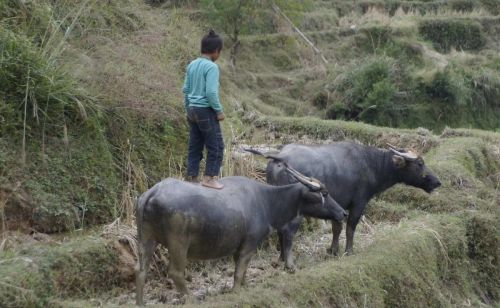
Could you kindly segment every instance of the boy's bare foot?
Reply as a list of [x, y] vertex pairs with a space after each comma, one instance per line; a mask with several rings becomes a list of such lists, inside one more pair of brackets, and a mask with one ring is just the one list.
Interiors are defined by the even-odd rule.
[[197, 184], [198, 182], [199, 184], [199, 180], [197, 176], [187, 176], [185, 179], [185, 181]]
[[219, 183], [218, 178], [215, 176], [204, 176], [203, 180], [201, 183], [203, 186], [216, 189], [221, 189], [225, 186], [223, 184]]
[[217, 119], [218, 121], [222, 121], [226, 118], [225, 117], [224, 113], [218, 113], [217, 115]]

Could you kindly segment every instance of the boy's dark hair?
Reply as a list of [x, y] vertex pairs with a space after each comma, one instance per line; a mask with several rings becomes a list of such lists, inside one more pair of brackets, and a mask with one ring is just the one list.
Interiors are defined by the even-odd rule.
[[209, 30], [208, 34], [203, 37], [201, 43], [201, 53], [207, 54], [214, 53], [214, 52], [222, 50], [223, 46], [223, 41], [221, 37], [213, 30]]

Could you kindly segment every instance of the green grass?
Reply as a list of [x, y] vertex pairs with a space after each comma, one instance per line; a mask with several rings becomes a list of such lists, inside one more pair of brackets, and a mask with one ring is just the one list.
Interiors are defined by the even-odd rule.
[[[293, 117], [263, 117], [256, 120], [253, 124], [269, 131], [274, 131], [283, 135], [283, 138], [289, 137], [298, 139], [304, 136], [317, 140], [339, 141], [344, 140], [357, 140], [365, 144], [369, 144], [382, 147], [386, 147], [386, 143], [397, 142], [403, 146], [416, 149], [425, 152], [431, 147], [436, 145], [438, 141], [437, 137], [429, 131], [425, 129], [412, 130], [410, 129], [398, 129], [376, 126], [359, 122], [335, 120], [323, 120], [311, 117], [291, 118]], [[262, 140], [256, 141], [261, 142]]]
[[[51, 58], [45, 54], [45, 50], [32, 43], [29, 38], [21, 34], [16, 34], [0, 24], [0, 82], [3, 86], [0, 90], [3, 100], [0, 106], [0, 113], [3, 119], [3, 124], [0, 130], [1, 134], [19, 134], [25, 129], [30, 136], [33, 130], [43, 131], [45, 127], [61, 126], [66, 122], [76, 122], [84, 120], [94, 112], [95, 106], [93, 101], [77, 83], [73, 77], [58, 64], [53, 63]], [[50, 129], [44, 132], [50, 134]]]
[[[0, 26], [0, 81], [2, 85], [0, 92], [0, 137], [7, 147], [2, 152], [3, 171], [0, 175], [0, 182], [9, 190], [18, 186], [18, 190], [6, 199], [6, 213], [23, 220], [23, 224], [9, 223], [7, 228], [25, 230], [31, 228], [41, 232], [59, 232], [105, 223], [114, 219], [123, 211], [120, 199], [124, 192], [136, 196], [161, 178], [182, 172], [187, 137], [180, 95], [173, 91], [181, 86], [184, 65], [193, 54], [194, 48], [186, 55], [187, 48], [180, 40], [185, 37], [177, 28], [189, 22], [184, 16], [172, 14], [165, 29], [165, 16], [152, 14], [147, 5], [139, 1], [118, 2], [80, 1], [76, 3], [61, 0], [56, 3], [44, 1], [22, 5], [15, 1], [1, 1], [2, 11]], [[178, 36], [179, 44], [173, 44], [165, 38], [167, 32]]]
[[10, 225], [11, 229], [24, 228], [26, 223], [39, 232], [55, 232], [75, 229], [109, 221], [118, 214], [118, 193], [120, 189], [120, 176], [115, 167], [109, 143], [98, 127], [91, 127], [85, 126], [80, 128], [69, 127], [66, 144], [62, 137], [47, 137], [44, 146], [38, 136], [32, 139], [28, 139], [26, 151], [26, 164], [22, 163], [16, 155], [21, 151], [21, 143], [19, 139], [11, 138], [4, 138], [9, 147], [5, 152], [5, 164], [10, 167], [1, 174], [0, 182], [7, 188], [17, 189], [13, 195], [7, 199], [6, 210], [13, 215], [21, 214], [28, 219], [18, 226], [14, 224]]
[[441, 19], [432, 20], [428, 19], [421, 22], [419, 29], [420, 34], [426, 39], [431, 40], [438, 51], [448, 52], [452, 48], [466, 50], [476, 50], [481, 48], [486, 44], [486, 39], [481, 27], [480, 24], [465, 20], [439, 20]]
[[[203, 304], [212, 307], [231, 306], [236, 303], [243, 306], [355, 306], [388, 306], [397, 305], [418, 307], [427, 306], [454, 306], [469, 301], [475, 305], [481, 304], [481, 299], [474, 291], [479, 285], [475, 279], [476, 271], [480, 272], [489, 268], [470, 258], [468, 248], [479, 238], [471, 236], [466, 225], [476, 219], [473, 213], [457, 216], [422, 216], [387, 231], [378, 231], [375, 242], [361, 254], [337, 260], [326, 261], [311, 268], [301, 270], [291, 278], [282, 276], [251, 288], [247, 288], [235, 294], [221, 295], [210, 299]], [[489, 232], [482, 242], [497, 248], [499, 243], [499, 236]], [[494, 279], [487, 284], [486, 289], [494, 287], [499, 275], [495, 275]]]
[[[356, 305], [455, 306], [464, 302], [493, 304], [498, 300], [498, 253], [500, 238], [495, 222], [498, 218], [499, 184], [487, 179], [500, 170], [497, 145], [495, 133], [482, 134], [477, 131], [467, 131], [469, 136], [449, 136], [452, 130], [440, 137], [425, 131], [382, 128], [360, 123], [303, 119], [268, 118], [269, 125], [280, 134], [290, 133], [296, 135], [307, 134], [315, 138], [326, 139], [329, 134], [336, 133], [344, 139], [356, 139], [382, 146], [387, 141], [407, 146], [414, 144], [423, 152], [428, 166], [437, 173], [443, 183], [437, 194], [429, 195], [419, 190], [399, 185], [372, 201], [366, 214], [370, 222], [390, 222], [393, 226], [375, 229], [375, 242], [354, 256], [318, 263], [313, 267], [301, 270], [291, 277], [272, 278], [236, 294], [219, 295], [209, 298], [203, 303], [210, 306], [253, 305], [279, 306], [284, 305]], [[77, 239], [56, 247], [39, 246], [23, 249], [19, 252], [8, 251], [3, 255], [14, 263], [4, 269], [10, 288], [17, 286], [32, 291], [21, 293], [5, 293], [14, 303], [48, 303], [52, 301], [77, 300], [99, 295], [101, 291], [109, 292], [116, 287], [122, 287], [124, 282], [115, 266], [121, 266], [119, 261], [109, 268], [105, 264], [116, 261], [116, 253], [113, 247], [91, 236], [76, 248]], [[19, 271], [26, 261], [20, 257], [35, 258], [34, 264], [47, 271], [29, 271], [26, 279], [21, 276], [19, 281], [10, 273]], [[49, 274], [53, 284], [40, 286], [38, 282]], [[87, 263], [87, 258], [94, 258], [100, 249], [99, 260]], [[109, 283], [103, 288], [100, 281], [95, 281], [96, 277]], [[58, 275], [62, 272], [69, 274], [63, 277]], [[82, 270], [89, 275], [78, 275]]]
[[[382, 194], [382, 200], [395, 204], [403, 204], [411, 209], [423, 210], [429, 212], [452, 212], [467, 208], [472, 209], [494, 210], [500, 200], [500, 196], [498, 192], [498, 180], [495, 176], [500, 168], [499, 162], [500, 158], [497, 145], [500, 134], [475, 130], [458, 130], [448, 129], [441, 137], [437, 136], [426, 130], [407, 130], [377, 127], [361, 123], [303, 118], [267, 117], [257, 120], [256, 125], [266, 132], [273, 132], [281, 137], [281, 142], [304, 142], [315, 142], [327, 140], [331, 142], [346, 140], [355, 140], [378, 147], [385, 148], [387, 143], [395, 144], [415, 150], [423, 155], [427, 165], [436, 173], [443, 183], [443, 189], [437, 193], [429, 195], [418, 189], [400, 185]], [[257, 143], [263, 142], [256, 136], [253, 141]]]
[[98, 236], [80, 236], [62, 244], [42, 245], [35, 245], [24, 249], [16, 253], [1, 253], [1, 259], [0, 274], [2, 278], [0, 285], [0, 301], [4, 307], [41, 307], [49, 305], [55, 295], [63, 298], [68, 296], [85, 297], [93, 296], [126, 283], [121, 275], [120, 269], [116, 267], [118, 263], [118, 255], [111, 245]]

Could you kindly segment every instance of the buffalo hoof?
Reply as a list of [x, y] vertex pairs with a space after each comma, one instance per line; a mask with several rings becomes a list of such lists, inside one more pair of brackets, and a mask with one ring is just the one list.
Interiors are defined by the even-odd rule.
[[222, 288], [221, 293], [224, 294], [231, 293], [233, 289], [231, 289], [233, 288], [226, 285]]
[[289, 273], [292, 274], [296, 272], [296, 266], [292, 264], [293, 265], [289, 265], [285, 266], [285, 270]]
[[271, 266], [274, 268], [276, 268], [280, 266], [280, 264], [284, 263], [283, 262], [281, 258], [273, 258], [273, 260], [271, 262]]
[[189, 295], [185, 294], [182, 294], [172, 300], [172, 304], [175, 305], [185, 305], [188, 300]]
[[328, 254], [333, 255], [333, 256], [338, 257], [339, 255], [338, 249], [327, 248], [326, 250]]

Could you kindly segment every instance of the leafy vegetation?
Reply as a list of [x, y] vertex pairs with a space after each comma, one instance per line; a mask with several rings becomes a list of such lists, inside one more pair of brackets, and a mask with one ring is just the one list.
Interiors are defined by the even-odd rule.
[[29, 39], [0, 26], [0, 82], [2, 86], [0, 93], [3, 99], [0, 109], [0, 114], [5, 122], [0, 131], [4, 133], [11, 133], [22, 130], [23, 126], [27, 127], [28, 132], [33, 125], [41, 131], [41, 127], [58, 125], [62, 126], [65, 121], [71, 121], [84, 120], [94, 107], [91, 99], [70, 75], [59, 65], [53, 63], [49, 56], [45, 56], [45, 50], [32, 44]]
[[[138, 38], [144, 44], [151, 44], [147, 50], [123, 37], [142, 28], [147, 17], [138, 20], [137, 13], [145, 10], [146, 6], [135, 1], [121, 2], [82, 1], [77, 3], [62, 1], [56, 2], [30, 2], [23, 4], [17, 1], [2, 1], [2, 20], [0, 24], [0, 62], [1, 66], [0, 79], [2, 86], [0, 90], [0, 139], [7, 144], [1, 164], [0, 193], [5, 191], [4, 211], [10, 218], [5, 226], [9, 229], [35, 230], [49, 233], [84, 228], [109, 221], [123, 213], [123, 206], [130, 203], [130, 197], [124, 197], [122, 189], [130, 195], [171, 173], [180, 173], [183, 168], [182, 155], [177, 149], [184, 147], [186, 136], [184, 124], [178, 120], [181, 107], [172, 107], [168, 101], [177, 99], [175, 95], [167, 93], [167, 104], [163, 107], [157, 102], [165, 99], [165, 88], [171, 89], [177, 80], [165, 74], [157, 64], [168, 59], [174, 46], [157, 39], [151, 42]], [[151, 87], [145, 88], [143, 79], [146, 74], [157, 74], [153, 78], [160, 76], [160, 91], [150, 91]], [[115, 52], [109, 53], [110, 46], [97, 43], [104, 33], [113, 40]], [[123, 56], [114, 56], [126, 49], [135, 53], [124, 66]], [[110, 74], [123, 76], [123, 80], [109, 79]], [[137, 67], [141, 67], [144, 73], [137, 75]], [[23, 219], [23, 224], [17, 226], [16, 219]], [[171, 75], [180, 77], [174, 69]]]
[[338, 74], [332, 83], [326, 88], [329, 92], [326, 104], [326, 117], [332, 119], [356, 120], [381, 125], [386, 125], [398, 127], [415, 127], [420, 126], [441, 129], [446, 125], [457, 126], [468, 124], [487, 129], [494, 129], [498, 127], [498, 105], [495, 97], [500, 89], [500, 85], [498, 77], [495, 73], [487, 68], [467, 67], [454, 62], [450, 63], [442, 70], [431, 71], [429, 75], [422, 72], [416, 74], [417, 68], [410, 66], [405, 66], [404, 62], [388, 57], [373, 57], [360, 61], [355, 61], [342, 72]]
[[423, 20], [419, 26], [419, 31], [425, 39], [431, 40], [438, 51], [447, 52], [452, 48], [463, 50], [474, 50], [479, 49], [485, 45], [486, 39], [481, 27], [480, 23], [464, 20], [456, 20], [437, 19], [433, 20]]
[[[468, 219], [464, 218], [442, 216], [434, 217], [424, 216], [411, 222], [402, 224], [394, 230], [377, 235], [376, 244], [365, 251], [364, 255], [327, 261], [312, 268], [306, 269], [294, 275], [293, 281], [287, 277], [280, 277], [269, 281], [260, 286], [245, 290], [236, 294], [227, 294], [208, 301], [206, 305], [210, 307], [230, 306], [237, 302], [243, 305], [254, 306], [264, 305], [277, 306], [289, 305], [356, 306], [368, 305], [373, 306], [395, 305], [412, 306], [434, 306], [461, 305], [464, 294], [472, 305], [480, 305], [480, 299], [473, 295], [475, 284], [474, 280], [470, 280], [476, 267], [471, 268], [465, 247], [474, 239], [467, 237], [464, 224]], [[495, 239], [490, 235], [486, 241]], [[494, 240], [498, 245], [498, 238]]]
[[101, 292], [111, 286], [116, 287], [126, 282], [127, 277], [120, 276], [124, 273], [115, 266], [119, 263], [118, 252], [113, 248], [112, 244], [97, 236], [90, 235], [84, 238], [80, 237], [61, 245], [52, 246], [48, 245], [34, 245], [19, 252], [15, 255], [2, 253], [2, 265], [0, 269], [2, 280], [0, 287], [0, 301], [4, 307], [16, 307], [25, 306], [40, 307], [54, 304], [52, 297], [56, 294], [62, 297], [75, 296], [87, 296]]
[[243, 34], [251, 34], [273, 32], [276, 30], [275, 19], [272, 14], [271, 8], [276, 5], [286, 11], [291, 10], [295, 13], [302, 11], [308, 6], [309, 1], [274, 1], [262, 0], [258, 1], [240, 0], [225, 0], [221, 1], [213, 0], [200, 0], [200, 8], [205, 12], [206, 18], [214, 28], [220, 29], [229, 36], [231, 47], [230, 56], [231, 62], [234, 65], [239, 46], [241, 44], [240, 37]]
[[336, 80], [336, 84], [331, 87], [335, 89], [333, 101], [337, 101], [327, 110], [327, 117], [331, 118], [348, 119], [354, 119], [366, 122], [373, 122], [376, 117], [375, 124], [387, 123], [391, 124], [392, 120], [397, 118], [400, 112], [394, 109], [395, 100], [398, 89], [396, 85], [397, 69], [393, 60], [386, 58], [377, 58], [368, 60], [364, 63], [346, 70], [346, 75]]

